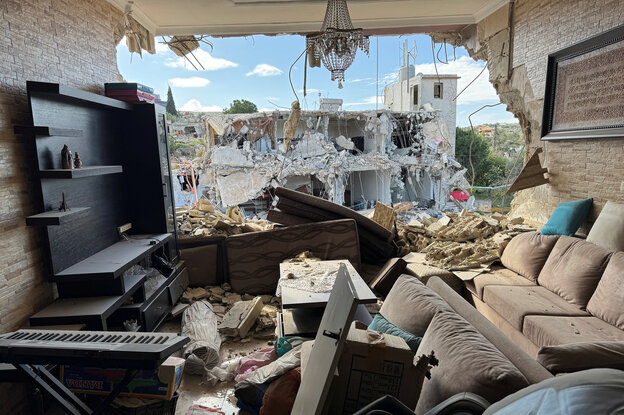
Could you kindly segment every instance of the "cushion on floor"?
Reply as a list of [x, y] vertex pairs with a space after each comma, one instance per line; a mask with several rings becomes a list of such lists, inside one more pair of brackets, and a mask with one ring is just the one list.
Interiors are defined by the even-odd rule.
[[503, 265], [507, 268], [534, 282], [536, 282], [540, 272], [544, 265], [559, 236], [555, 235], [542, 235], [537, 232], [526, 232], [514, 237], [505, 248], [500, 259]]
[[583, 342], [624, 341], [624, 331], [621, 330], [595, 317], [588, 316], [584, 317], [537, 316], [526, 316], [524, 326], [522, 331], [532, 342], [541, 347]]
[[484, 292], [483, 301], [506, 320], [515, 328], [522, 331], [525, 316], [536, 315], [573, 316], [588, 316], [587, 313], [570, 304], [555, 294], [543, 287], [535, 286], [528, 287], [522, 286], [492, 286], [485, 286]]
[[580, 239], [566, 236], [562, 236], [557, 241], [538, 278], [538, 284], [557, 294], [572, 304], [584, 309], [595, 290], [608, 262], [612, 252]]
[[452, 311], [452, 308], [436, 293], [416, 278], [408, 275], [401, 275], [396, 281], [385, 300], [380, 310], [380, 312], [389, 322], [402, 329], [416, 336], [422, 337], [436, 312], [440, 310], [447, 310]]
[[454, 312], [440, 311], [435, 316], [425, 334], [417, 352], [416, 357], [433, 351], [440, 364], [430, 370], [431, 378], [425, 380], [415, 413], [420, 415], [456, 393], [467, 392], [476, 393], [490, 402], [495, 402], [510, 394], [528, 386], [528, 382], [522, 373], [494, 346], [464, 319]]
[[504, 267], [496, 266], [493, 266], [489, 272], [482, 273], [473, 279], [475, 294], [481, 299], [483, 299], [483, 292], [485, 287], [490, 285], [517, 286], [535, 286], [535, 283], [513, 271]]
[[616, 252], [611, 258], [602, 276], [594, 293], [590, 299], [587, 308], [589, 313], [624, 331], [624, 252]]
[[609, 250], [620, 251], [624, 251], [624, 204], [618, 204], [611, 201], [607, 201], [587, 236], [587, 241], [595, 244]]
[[574, 343], [555, 346], [547, 346], [540, 349], [537, 356], [537, 361], [554, 374], [574, 372], [594, 368], [608, 368], [624, 370], [624, 342], [589, 342], [587, 343]]

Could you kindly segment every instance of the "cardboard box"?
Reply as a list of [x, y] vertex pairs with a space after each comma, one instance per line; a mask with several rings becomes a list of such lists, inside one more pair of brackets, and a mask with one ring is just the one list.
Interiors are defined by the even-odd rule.
[[[168, 357], [157, 370], [141, 370], [120, 394], [122, 396], [170, 400], [181, 383], [185, 360], [177, 357]], [[89, 394], [109, 394], [117, 383], [122, 379], [125, 373], [125, 369], [106, 369], [67, 365], [60, 365], [60, 381], [73, 392]]]
[[351, 327], [338, 366], [338, 373], [332, 383], [331, 403], [328, 414], [351, 414], [371, 402], [387, 394], [394, 396], [410, 408], [415, 408], [418, 397], [414, 392], [414, 387], [418, 381], [418, 372], [413, 364], [414, 354], [402, 338], [386, 334], [378, 337], [375, 332], [368, 332], [365, 327], [361, 328], [361, 323], [354, 322]]

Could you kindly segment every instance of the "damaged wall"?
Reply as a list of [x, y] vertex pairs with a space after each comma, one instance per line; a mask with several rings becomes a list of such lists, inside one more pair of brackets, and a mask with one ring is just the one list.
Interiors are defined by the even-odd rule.
[[[538, 146], [544, 149], [541, 159], [542, 163], [550, 171], [550, 184], [519, 192], [513, 202], [512, 216], [521, 216], [535, 224], [544, 224], [558, 203], [575, 199], [593, 197], [596, 207], [590, 214], [590, 221], [594, 221], [606, 200], [624, 202], [624, 193], [621, 189], [622, 178], [621, 167], [624, 163], [624, 139], [603, 139], [569, 140], [541, 142], [541, 123], [548, 54], [556, 51], [620, 25], [624, 20], [624, 8], [619, 0], [596, 0], [580, 1], [552, 0], [516, 0], [513, 16], [513, 29], [512, 52], [513, 68], [511, 80], [508, 76], [509, 37], [507, 7], [502, 8], [479, 23], [476, 34], [471, 37], [465, 36], [460, 42], [466, 46], [473, 57], [487, 60], [490, 72], [490, 78], [502, 101], [518, 119], [525, 135], [528, 158]], [[476, 46], [477, 38], [481, 46]]]
[[29, 148], [24, 145], [24, 138], [13, 134], [13, 124], [27, 125], [31, 123], [26, 94], [26, 80], [54, 82], [102, 93], [104, 82], [118, 82], [121, 78], [117, 69], [115, 43], [113, 37], [114, 28], [122, 17], [121, 13], [105, 0], [77, 1], [21, 1], [10, 0], [0, 2], [0, 221], [1, 239], [0, 250], [0, 333], [13, 330], [24, 324], [29, 316], [52, 300], [52, 286], [44, 280], [42, 230], [25, 226], [25, 217], [39, 212], [36, 188], [37, 179], [28, 173], [31, 168]]

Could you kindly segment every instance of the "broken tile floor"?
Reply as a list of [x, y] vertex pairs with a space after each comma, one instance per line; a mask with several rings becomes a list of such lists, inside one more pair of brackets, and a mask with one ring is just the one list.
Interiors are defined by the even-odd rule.
[[[214, 386], [207, 384], [202, 384], [202, 378], [201, 376], [184, 373], [182, 381], [178, 391], [179, 396], [176, 408], [175, 415], [185, 415], [193, 404], [196, 404], [220, 410], [227, 415], [250, 415], [250, 413], [239, 409], [236, 405], [236, 400], [234, 393], [235, 381], [223, 382], [219, 382]], [[267, 340], [252, 339], [251, 341], [244, 343], [238, 339], [223, 342], [220, 349], [222, 358], [228, 359], [246, 355], [269, 346]], [[157, 331], [164, 332], [180, 333], [181, 318], [178, 317], [164, 322]], [[181, 357], [181, 351], [177, 351], [174, 356]]]

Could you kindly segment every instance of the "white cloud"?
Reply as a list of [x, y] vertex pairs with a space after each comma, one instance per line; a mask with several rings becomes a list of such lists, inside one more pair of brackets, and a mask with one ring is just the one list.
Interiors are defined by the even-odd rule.
[[280, 98], [279, 97], [267, 96], [266, 99], [272, 101], [279, 101]]
[[371, 96], [369, 97], [363, 98], [361, 101], [357, 102], [344, 103], [343, 106], [347, 107], [356, 106], [371, 106], [371, 109], [377, 102], [381, 108], [384, 102], [384, 96]]
[[263, 77], [274, 76], [280, 75], [284, 72], [278, 68], [271, 65], [265, 64], [257, 64], [254, 70], [247, 73], [246, 76], [251, 76], [255, 75]]
[[[466, 56], [463, 56], [446, 64], [437, 63], [437, 69], [439, 74], [456, 74], [459, 76], [457, 88], [458, 93], [470, 83], [481, 71], [485, 64], [482, 62], [478, 62]], [[489, 81], [489, 73], [486, 68], [478, 79], [471, 84], [457, 99], [458, 106], [460, 104], [483, 102], [498, 103], [499, 99], [493, 86]], [[435, 68], [433, 63], [421, 64], [415, 66], [415, 73], [431, 74], [435, 74]]]
[[191, 70], [195, 70], [194, 66], [199, 70], [211, 71], [235, 67], [238, 67], [237, 63], [225, 59], [213, 57], [211, 54], [201, 49], [198, 49], [189, 54], [184, 57], [180, 57], [176, 59], [172, 59], [165, 63], [166, 66], [175, 68], [178, 67], [185, 68]]
[[223, 111], [223, 108], [217, 105], [213, 105], [205, 106], [202, 105], [199, 100], [195, 99], [191, 99], [182, 106], [178, 109], [182, 111], [197, 112], [219, 112]]
[[271, 108], [263, 107], [258, 109], [258, 112], [273, 112], [279, 109], [275, 108]]
[[344, 82], [351, 83], [356, 83], [368, 81], [374, 80], [371, 78], [357, 78], [355, 79], [346, 79], [346, 81]]
[[208, 79], [200, 77], [191, 77], [187, 78], [173, 78], [168, 80], [170, 85], [176, 87], [188, 88], [193, 87], [202, 87], [206, 86], [211, 82]]
[[[306, 91], [307, 94], [323, 92], [321, 90], [312, 88], [307, 88]], [[302, 93], [305, 91], [302, 89], [300, 89], [296, 92]]]
[[155, 44], [155, 49], [157, 54], [164, 54], [170, 51], [169, 47], [165, 44], [158, 41]]

